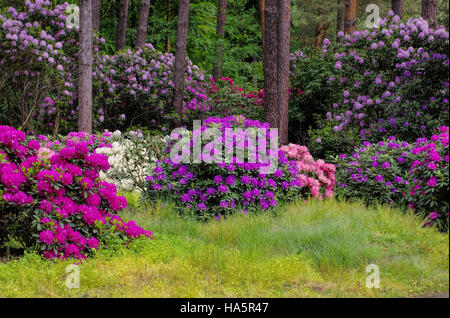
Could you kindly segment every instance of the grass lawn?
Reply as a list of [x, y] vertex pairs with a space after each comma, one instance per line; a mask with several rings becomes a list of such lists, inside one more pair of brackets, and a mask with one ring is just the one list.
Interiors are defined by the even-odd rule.
[[[156, 234], [153, 240], [138, 240], [125, 248], [100, 250], [97, 254], [80, 265], [80, 289], [66, 289], [66, 267], [71, 261], [45, 261], [32, 252], [19, 259], [0, 264], [0, 297], [405, 297], [449, 291], [449, 236], [432, 229], [422, 228], [419, 218], [386, 207], [369, 209], [359, 204], [341, 203], [334, 201], [300, 203], [279, 209], [278, 215], [236, 216], [220, 221], [213, 220], [204, 224], [176, 217], [166, 208], [150, 212], [137, 208], [131, 197], [131, 203], [124, 216], [134, 220]], [[380, 269], [380, 288], [366, 288], [366, 266], [372, 263]]]

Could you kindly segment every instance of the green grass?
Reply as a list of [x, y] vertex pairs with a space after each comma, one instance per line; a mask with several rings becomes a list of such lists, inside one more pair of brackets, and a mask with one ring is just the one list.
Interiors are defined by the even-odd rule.
[[[126, 248], [101, 250], [95, 255], [80, 265], [80, 289], [67, 289], [65, 284], [66, 276], [65, 267], [72, 262], [48, 262], [33, 254], [27, 254], [22, 258], [0, 265], [0, 296], [7, 297], [405, 297], [449, 291], [449, 236], [432, 229], [423, 228], [418, 218], [386, 207], [369, 209], [359, 204], [339, 203], [335, 201], [300, 203], [279, 209], [278, 215], [234, 216], [221, 221], [201, 223], [176, 217], [166, 208], [144, 210], [137, 207], [137, 201], [130, 197], [130, 206], [124, 214], [125, 218], [133, 219], [156, 234], [153, 240], [137, 240]], [[378, 265], [380, 272], [380, 289], [366, 287], [366, 266], [372, 263]]]

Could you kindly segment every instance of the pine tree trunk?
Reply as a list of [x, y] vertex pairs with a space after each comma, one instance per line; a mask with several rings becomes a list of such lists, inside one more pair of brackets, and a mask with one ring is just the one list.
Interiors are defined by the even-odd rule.
[[80, 12], [80, 36], [79, 73], [78, 96], [79, 115], [78, 118], [78, 129], [87, 133], [92, 133], [92, 55], [92, 49], [93, 45], [92, 40], [93, 25], [92, 16], [92, 4], [91, 0], [80, 0], [80, 4], [79, 8]]
[[265, 0], [265, 10], [264, 15], [265, 19], [264, 42], [263, 64], [264, 76], [265, 102], [265, 118], [272, 128], [279, 128], [279, 111], [277, 106], [278, 104], [278, 87], [277, 83], [278, 79], [278, 65], [277, 60], [278, 56], [277, 21], [277, 0]]
[[323, 25], [321, 21], [320, 20], [317, 24], [316, 33], [315, 41], [314, 45], [316, 48], [320, 48], [322, 43]]
[[92, 12], [93, 26], [93, 30], [99, 32], [100, 30], [100, 16], [101, 0], [92, 0]]
[[422, 0], [422, 17], [428, 21], [430, 28], [436, 29], [437, 27], [437, 0]]
[[337, 34], [340, 32], [344, 32], [345, 26], [345, 17], [344, 4], [344, 0], [337, 0], [337, 26], [336, 41], [338, 42], [342, 42], [343, 38], [342, 37], [338, 37]]
[[171, 46], [171, 41], [169, 36], [167, 35], [165, 39], [165, 50], [168, 54], [170, 52]]
[[126, 36], [127, 20], [128, 16], [128, 12], [129, 0], [120, 0], [119, 17], [118, 25], [117, 29], [116, 46], [116, 51], [123, 50], [125, 46]]
[[263, 46], [263, 52], [264, 50], [264, 41], [265, 23], [265, 0], [260, 0], [259, 5], [260, 3], [260, 9], [261, 27], [262, 40]]
[[356, 0], [346, 0], [345, 7], [345, 33], [349, 34], [353, 33], [355, 29], [356, 15]]
[[288, 118], [289, 90], [290, 50], [290, 31], [291, 9], [290, 0], [279, 0], [279, 13], [278, 46], [278, 90], [279, 98], [278, 96], [279, 118], [279, 141], [282, 146], [288, 144]]
[[141, 4], [139, 16], [139, 21], [137, 30], [136, 43], [136, 49], [142, 48], [144, 46], [146, 39], [147, 33], [147, 29], [149, 13], [150, 4], [150, 0], [141, 0]]
[[[179, 0], [178, 20], [177, 31], [176, 48], [175, 63], [174, 80], [175, 90], [173, 98], [173, 102], [174, 108], [176, 113], [181, 117], [183, 108], [184, 86], [185, 79], [186, 61], [186, 50], [188, 31], [189, 7], [189, 0]], [[179, 118], [175, 123], [176, 126], [181, 126], [181, 121]]]
[[218, 12], [217, 21], [217, 27], [216, 31], [218, 42], [217, 40], [216, 52], [217, 56], [216, 61], [213, 72], [213, 78], [219, 79], [222, 73], [223, 55], [223, 42], [225, 35], [225, 30], [226, 12], [227, 0], [219, 0]]
[[403, 0], [392, 0], [392, 11], [393, 11], [395, 15], [397, 15], [401, 18], [402, 18], [403, 10]]

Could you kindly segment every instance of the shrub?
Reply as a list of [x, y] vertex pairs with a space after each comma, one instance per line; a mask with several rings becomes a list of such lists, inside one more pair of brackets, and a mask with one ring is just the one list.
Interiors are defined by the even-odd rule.
[[109, 170], [108, 158], [104, 155], [95, 152], [96, 147], [104, 146], [104, 137], [99, 138], [94, 135], [88, 136], [84, 133], [71, 133], [61, 140], [50, 141], [42, 135], [37, 139], [27, 136], [21, 131], [8, 126], [0, 126], [0, 238], [4, 241], [11, 239], [18, 241], [26, 248], [37, 246], [46, 258], [74, 258], [83, 259], [93, 250], [97, 249], [101, 243], [113, 240], [120, 240], [124, 241], [144, 235], [149, 237], [153, 234], [137, 226], [134, 221], [125, 222], [116, 214], [127, 206], [126, 198], [117, 195], [117, 190], [114, 185], [99, 179], [99, 172]]
[[334, 58], [331, 54], [323, 55], [311, 50], [306, 56], [302, 51], [298, 51], [291, 54], [291, 63], [290, 82], [292, 86], [301, 89], [302, 94], [296, 94], [290, 98], [289, 105], [289, 137], [290, 141], [297, 143], [305, 144], [309, 143], [307, 131], [311, 129], [315, 129], [319, 128], [319, 121], [329, 109], [329, 105], [332, 103], [333, 97], [332, 87], [329, 85], [328, 80], [332, 75], [334, 71]]
[[334, 192], [336, 166], [332, 164], [325, 163], [325, 161], [321, 159], [315, 161], [309, 152], [307, 147], [294, 144], [290, 144], [282, 147], [280, 149], [285, 152], [288, 158], [295, 161], [299, 172], [298, 177], [302, 185], [303, 186], [308, 185], [310, 196], [321, 199], [324, 197], [329, 198], [333, 196]]
[[67, 109], [72, 96], [69, 91], [72, 81], [71, 67], [70, 59], [66, 55], [76, 43], [76, 31], [65, 28], [64, 11], [67, 5], [59, 5], [52, 9], [46, 8], [50, 1], [37, 1], [33, 3], [26, 1], [26, 11], [20, 13], [11, 7], [4, 14], [0, 14], [0, 122], [24, 127], [33, 132], [48, 130], [58, 130], [66, 116], [62, 113]]
[[449, 189], [448, 180], [448, 127], [441, 127], [438, 135], [433, 135], [430, 139], [420, 138], [413, 144], [396, 140], [396, 138], [392, 136], [375, 144], [365, 141], [361, 147], [356, 149], [352, 156], [341, 155], [340, 159], [337, 179], [339, 184], [338, 190], [339, 196], [348, 199], [362, 199], [368, 204], [386, 203], [406, 208], [414, 209], [416, 213], [428, 217], [428, 224], [434, 224], [443, 229], [448, 229], [448, 217], [449, 209], [447, 197]]
[[[173, 79], [174, 63], [175, 58], [173, 54], [157, 52], [151, 44], [147, 44], [141, 49], [136, 51], [128, 50], [111, 56], [107, 55], [97, 55], [94, 64], [94, 85], [96, 93], [94, 99], [97, 127], [111, 130], [128, 128], [132, 125], [144, 126], [150, 128], [167, 127], [172, 119], [176, 117], [172, 104], [173, 91], [174, 87]], [[198, 116], [210, 108], [206, 91], [207, 87], [204, 81], [205, 74], [187, 58], [186, 78], [183, 113], [183, 120]]]
[[202, 118], [221, 116], [224, 117], [235, 115], [235, 116], [239, 115], [256, 120], [264, 120], [264, 109], [263, 105], [264, 101], [264, 91], [262, 90], [255, 92], [246, 92], [245, 89], [235, 86], [233, 79], [225, 77], [221, 77], [219, 80], [210, 79], [210, 83], [207, 91], [212, 107], [203, 114]]
[[359, 127], [363, 129], [362, 134], [363, 140], [375, 141], [393, 135], [407, 142], [414, 142], [417, 138], [430, 135], [435, 128], [444, 125], [448, 125], [448, 69], [449, 65], [448, 52], [448, 34], [443, 27], [433, 31], [423, 18], [411, 19], [405, 24], [399, 22], [399, 18], [391, 13], [391, 17], [380, 20], [380, 28], [360, 31], [345, 37], [344, 49], [334, 51], [335, 63], [335, 73], [329, 80], [329, 84], [337, 95], [327, 114], [327, 118], [335, 124], [334, 130], [339, 131], [347, 127]]
[[[303, 90], [303, 95], [291, 99], [290, 107], [290, 123], [294, 123], [290, 136], [297, 142], [306, 143], [314, 150], [312, 137], [305, 141], [302, 136], [309, 128], [321, 130], [316, 135], [328, 136], [329, 125], [323, 124], [324, 119], [332, 123], [334, 131], [339, 134], [343, 129], [352, 134], [360, 130], [361, 136], [355, 135], [355, 141], [360, 145], [362, 140], [376, 141], [392, 135], [411, 143], [420, 137], [429, 136], [435, 127], [448, 125], [448, 89], [449, 83], [448, 32], [442, 27], [434, 31], [423, 18], [409, 19], [407, 23], [400, 23], [399, 18], [390, 12], [390, 16], [380, 20], [380, 28], [368, 29], [354, 32], [352, 36], [346, 35], [342, 44], [331, 44], [325, 40], [323, 50], [319, 53], [310, 52], [294, 60], [291, 75], [291, 83]], [[335, 154], [347, 150], [337, 147]]]
[[136, 190], [145, 191], [146, 185], [145, 177], [151, 174], [158, 158], [163, 158], [165, 145], [164, 139], [161, 135], [149, 136], [144, 136], [141, 130], [127, 132], [123, 134], [119, 131], [114, 132], [105, 140], [109, 143], [107, 146], [97, 149], [96, 152], [107, 155], [110, 166], [109, 170], [105, 172], [101, 171], [100, 174], [101, 179], [108, 182], [114, 183], [119, 190], [128, 191], [132, 191]]
[[342, 153], [351, 153], [356, 145], [360, 143], [360, 139], [359, 130], [355, 128], [337, 132], [333, 130], [333, 125], [331, 122], [323, 121], [319, 121], [318, 128], [316, 129], [310, 128], [307, 134], [308, 138], [307, 144], [309, 150], [313, 157], [324, 158], [335, 163], [336, 161], [337, 154]]
[[[255, 160], [251, 163], [249, 151], [245, 151], [243, 162], [233, 154], [228, 163], [222, 158], [216, 158], [214, 144], [209, 143], [203, 150], [200, 163], [193, 163], [193, 159], [186, 163], [179, 163], [179, 158], [175, 157], [158, 162], [153, 174], [148, 177], [148, 187], [145, 196], [147, 200], [162, 198], [174, 200], [180, 215], [193, 215], [199, 218], [204, 218], [229, 214], [240, 210], [245, 213], [271, 209], [279, 203], [299, 197], [301, 189], [301, 185], [297, 176], [298, 172], [296, 162], [288, 160], [284, 152], [276, 150], [278, 157], [277, 161], [278, 167], [273, 175], [264, 174], [260, 169], [269, 165], [269, 161], [259, 162]], [[201, 128], [193, 131], [196, 136], [207, 129], [217, 128], [222, 141], [226, 141], [226, 128], [241, 129], [238, 138], [228, 145], [242, 149], [248, 149], [253, 145], [251, 133], [247, 129], [266, 129], [270, 128], [268, 124], [240, 116], [236, 117], [231, 116], [224, 118], [215, 118], [211, 117], [203, 121]], [[260, 149], [259, 159], [262, 154], [276, 156], [271, 150]], [[176, 144], [170, 143], [167, 151], [172, 151]], [[194, 138], [191, 133], [188, 141], [192, 146]], [[211, 163], [205, 162], [207, 160], [216, 160]], [[267, 130], [266, 139], [271, 131]], [[181, 136], [172, 135], [176, 138]], [[208, 152], [208, 147], [212, 147]]]
[[[246, 213], [271, 210], [280, 203], [307, 197], [311, 195], [318, 197], [322, 196], [319, 190], [320, 182], [328, 186], [324, 193], [327, 197], [332, 195], [332, 177], [332, 168], [321, 161], [314, 162], [312, 158], [303, 147], [295, 145], [277, 150], [259, 149], [256, 162], [251, 160], [252, 136], [252, 129], [270, 129], [269, 125], [255, 120], [251, 120], [241, 116], [231, 116], [224, 118], [208, 118], [202, 124], [201, 129], [194, 130], [193, 134], [186, 138], [188, 145], [194, 145], [194, 137], [210, 128], [217, 128], [219, 139], [235, 149], [242, 149], [245, 156], [243, 160], [233, 155], [228, 162], [221, 158], [215, 157], [214, 144], [210, 143], [204, 147], [200, 163], [179, 163], [177, 156], [158, 162], [153, 174], [148, 177], [148, 188], [144, 198], [151, 200], [162, 198], [174, 201], [180, 214], [194, 215], [199, 218], [224, 215], [239, 211]], [[263, 159], [264, 151], [266, 156], [271, 156], [278, 165], [276, 170], [272, 174], [259, 170], [270, 165], [269, 159]], [[232, 142], [227, 140], [227, 128], [237, 129], [237, 136]], [[174, 143], [169, 145], [168, 151], [176, 150]], [[270, 141], [270, 130], [266, 131], [265, 138]], [[209, 163], [204, 160], [216, 160]], [[296, 160], [289, 160], [287, 156], [291, 157]], [[184, 153], [190, 157], [190, 153]], [[259, 140], [258, 146], [262, 145]], [[312, 178], [317, 177], [320, 181]]]

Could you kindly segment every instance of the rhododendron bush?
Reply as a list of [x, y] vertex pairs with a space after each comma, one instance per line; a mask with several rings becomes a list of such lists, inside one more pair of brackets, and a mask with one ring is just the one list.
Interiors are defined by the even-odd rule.
[[211, 102], [214, 106], [203, 115], [210, 117], [220, 116], [224, 117], [234, 115], [240, 115], [257, 120], [262, 120], [264, 117], [264, 109], [263, 105], [264, 101], [264, 90], [260, 90], [255, 92], [248, 92], [244, 89], [235, 85], [233, 79], [226, 77], [222, 77], [216, 80], [211, 78], [207, 92], [211, 100]]
[[293, 144], [281, 147], [280, 149], [285, 152], [288, 158], [295, 161], [299, 172], [298, 176], [302, 184], [303, 185], [307, 185], [310, 191], [311, 197], [321, 198], [326, 197], [328, 198], [333, 196], [334, 192], [336, 166], [333, 164], [325, 163], [325, 161], [321, 159], [315, 161], [311, 154], [308, 151], [307, 147]]
[[[211, 117], [202, 122], [201, 129], [194, 130], [190, 135], [188, 144], [192, 146], [194, 139], [207, 129], [216, 128], [225, 146], [244, 150], [244, 160], [233, 153], [229, 161], [225, 161], [223, 157], [216, 158], [217, 153], [214, 144], [208, 143], [205, 148], [211, 150], [199, 154], [199, 158], [192, 158], [188, 163], [179, 162], [179, 158], [167, 158], [158, 162], [151, 175], [147, 177], [148, 187], [144, 197], [148, 200], [170, 200], [174, 202], [179, 213], [185, 215], [191, 215], [201, 218], [225, 215], [238, 211], [245, 213], [272, 210], [281, 203], [311, 196], [322, 197], [321, 188], [324, 195], [329, 196], [333, 195], [334, 175], [334, 168], [320, 161], [315, 162], [312, 157], [307, 155], [302, 147], [291, 146], [287, 149], [269, 149], [271, 135], [268, 123], [262, 123], [256, 120], [247, 119], [243, 116], [231, 116], [225, 118]], [[249, 128], [267, 129], [265, 134], [267, 148], [258, 148], [262, 144], [254, 144]], [[271, 164], [269, 158], [263, 158], [262, 156], [273, 156], [277, 161], [277, 166], [273, 173], [264, 173], [263, 167], [267, 167]], [[226, 131], [227, 127], [238, 130], [237, 137], [231, 141], [227, 138]], [[250, 150], [255, 145], [256, 160], [250, 160]], [[170, 142], [167, 151], [171, 151], [175, 144]], [[201, 163], [193, 163], [194, 159], [201, 159]], [[191, 152], [187, 151], [187, 156], [191, 157]], [[294, 160], [288, 160], [290, 155]]]
[[449, 187], [449, 150], [448, 146], [449, 134], [449, 127], [441, 127], [439, 132], [428, 138], [420, 138], [411, 144], [400, 141], [392, 136], [375, 144], [366, 141], [350, 156], [342, 154], [340, 158], [337, 180], [339, 184], [338, 189], [339, 196], [349, 199], [362, 199], [369, 204], [386, 203], [413, 209], [416, 213], [427, 217], [427, 224], [434, 224], [443, 229], [448, 229], [449, 207], [448, 203]]
[[145, 136], [141, 130], [125, 132], [116, 131], [106, 138], [108, 144], [101, 148], [97, 148], [96, 152], [107, 155], [110, 168], [108, 171], [100, 171], [100, 176], [102, 180], [114, 183], [119, 190], [126, 191], [145, 191], [146, 187], [146, 183], [145, 179], [153, 170], [155, 163], [158, 159], [163, 159], [165, 154], [163, 151], [166, 147], [165, 138], [159, 135], [153, 136]]
[[109, 170], [108, 158], [104, 155], [95, 152], [97, 147], [105, 146], [105, 137], [88, 136], [84, 133], [71, 133], [61, 140], [52, 141], [41, 135], [36, 139], [28, 136], [23, 132], [8, 126], [0, 126], [0, 245], [9, 240], [13, 239], [23, 244], [25, 248], [37, 246], [46, 258], [72, 258], [83, 259], [92, 251], [96, 249], [103, 243], [113, 239], [125, 241], [142, 236], [151, 237], [152, 233], [141, 228], [133, 221], [125, 222], [117, 214], [127, 206], [126, 198], [117, 195], [117, 188], [112, 184], [99, 179], [99, 172]]
[[[354, 142], [360, 145], [363, 140], [374, 142], [392, 135], [408, 142], [413, 142], [420, 137], [429, 136], [437, 126], [448, 125], [449, 71], [449, 40], [448, 33], [443, 26], [435, 30], [429, 27], [427, 21], [422, 18], [409, 19], [404, 23], [390, 11], [389, 17], [380, 20], [380, 27], [356, 31], [351, 35], [340, 34], [343, 38], [342, 44], [332, 44], [325, 39], [322, 52], [295, 58], [296, 67], [292, 71], [291, 82], [304, 90], [304, 94], [291, 101], [290, 108], [291, 123], [295, 123], [290, 132], [292, 137], [300, 139], [310, 127], [315, 129], [314, 138], [310, 138], [309, 145], [321, 140], [330, 139], [336, 140], [335, 144], [328, 143], [326, 147], [334, 147], [334, 154], [338, 154], [344, 150], [341, 146], [348, 137], [347, 132], [355, 132]], [[306, 109], [303, 105], [310, 105]]]
[[[143, 48], [136, 51], [127, 50], [112, 56], [106, 55], [98, 55], [94, 62], [94, 88], [97, 93], [94, 99], [96, 110], [97, 126], [109, 129], [123, 129], [129, 127], [130, 123], [150, 127], [166, 127], [175, 115], [171, 102], [174, 91], [173, 74], [175, 56], [173, 54], [157, 52], [151, 44], [146, 44]], [[204, 112], [210, 109], [211, 105], [206, 91], [206, 85], [203, 81], [205, 77], [204, 73], [187, 58], [186, 79], [186, 87], [184, 96], [183, 119], [197, 118]]]
[[335, 76], [329, 79], [330, 84], [335, 86], [340, 95], [334, 102], [327, 118], [335, 123], [335, 130], [339, 131], [349, 126], [358, 126], [363, 128], [362, 137], [374, 141], [389, 134], [411, 143], [417, 138], [431, 134], [435, 127], [448, 124], [448, 108], [449, 36], [444, 27], [435, 30], [429, 27], [427, 21], [422, 18], [410, 19], [405, 23], [401, 23], [399, 17], [390, 12], [391, 16], [380, 20], [380, 28], [355, 32], [351, 37], [346, 35], [344, 44], [345, 49], [340, 52], [335, 52]]

